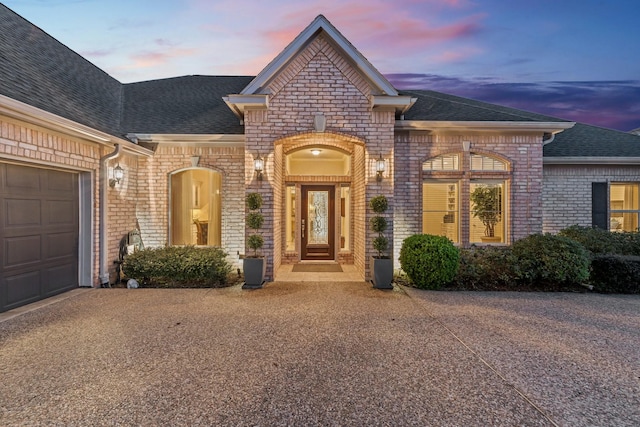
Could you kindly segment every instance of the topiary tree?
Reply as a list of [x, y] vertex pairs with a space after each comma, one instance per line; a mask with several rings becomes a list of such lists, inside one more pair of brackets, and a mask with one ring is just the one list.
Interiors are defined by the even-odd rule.
[[409, 237], [403, 241], [399, 258], [402, 270], [406, 273], [414, 286], [423, 289], [437, 289], [453, 280], [458, 270], [460, 256], [459, 251], [447, 237], [422, 234], [418, 234]]
[[256, 233], [249, 236], [247, 244], [250, 248], [254, 250], [254, 257], [258, 257], [258, 249], [262, 248], [264, 244], [264, 238], [259, 234], [257, 232], [261, 228], [264, 222], [264, 217], [260, 211], [263, 201], [262, 196], [258, 193], [247, 193], [246, 200], [246, 205], [250, 212], [247, 216], [247, 226], [256, 231]]
[[384, 195], [380, 195], [371, 199], [369, 203], [370, 207], [376, 215], [370, 219], [370, 223], [371, 229], [379, 235], [373, 240], [373, 247], [378, 253], [378, 258], [382, 258], [384, 253], [388, 248], [389, 241], [383, 234], [388, 225], [387, 220], [381, 216], [388, 208], [388, 200]]

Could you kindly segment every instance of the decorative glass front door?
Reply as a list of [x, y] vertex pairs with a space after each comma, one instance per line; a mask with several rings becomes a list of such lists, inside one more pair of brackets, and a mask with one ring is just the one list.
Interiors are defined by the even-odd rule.
[[335, 188], [332, 186], [302, 186], [301, 239], [302, 252], [301, 257], [304, 260], [333, 260], [335, 251], [334, 245], [335, 235]]

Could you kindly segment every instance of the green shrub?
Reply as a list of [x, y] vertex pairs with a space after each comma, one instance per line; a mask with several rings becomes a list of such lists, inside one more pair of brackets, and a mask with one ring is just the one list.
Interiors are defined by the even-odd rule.
[[263, 203], [263, 200], [261, 195], [262, 194], [253, 192], [246, 195], [246, 203], [249, 210], [256, 210], [260, 209]]
[[400, 252], [400, 263], [402, 269], [416, 287], [424, 289], [438, 289], [445, 284], [451, 282], [455, 276], [459, 265], [459, 251], [447, 237], [421, 234], [411, 236], [404, 240]]
[[379, 195], [374, 197], [370, 200], [369, 204], [374, 213], [378, 214], [382, 214], [383, 213], [388, 209], [388, 202], [387, 198], [383, 195]]
[[640, 256], [610, 255], [595, 255], [591, 264], [591, 274], [590, 283], [594, 286], [594, 290], [605, 293], [617, 293], [640, 294]]
[[594, 254], [640, 255], [640, 235], [636, 232], [612, 232], [598, 228], [586, 227], [575, 225], [559, 231], [559, 235], [567, 237], [580, 243], [589, 251]]
[[225, 285], [232, 268], [227, 259], [227, 255], [222, 249], [213, 247], [202, 248], [191, 246], [171, 246], [167, 247], [145, 249], [131, 254], [124, 258], [123, 265], [123, 270], [127, 276], [137, 280], [141, 286], [154, 287], [219, 287]]
[[517, 260], [520, 281], [526, 284], [534, 285], [563, 284], [580, 284], [588, 279], [590, 259], [587, 251], [581, 244], [565, 236], [552, 235], [547, 233], [531, 235], [517, 241], [512, 246], [512, 251]]
[[475, 247], [460, 250], [460, 259], [459, 268], [453, 281], [452, 286], [458, 289], [475, 290], [518, 290], [519, 286], [517, 282], [519, 275], [517, 260], [510, 247], [506, 247], [487, 246], [485, 247]]

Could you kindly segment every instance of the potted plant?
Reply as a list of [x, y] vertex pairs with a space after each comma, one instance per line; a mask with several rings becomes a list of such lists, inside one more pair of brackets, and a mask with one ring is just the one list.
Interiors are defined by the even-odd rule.
[[378, 234], [373, 241], [373, 247], [378, 252], [378, 256], [371, 256], [369, 265], [370, 269], [371, 279], [374, 288], [383, 289], [393, 289], [392, 283], [393, 275], [393, 264], [392, 259], [388, 256], [384, 256], [384, 252], [388, 249], [389, 243], [388, 239], [383, 235], [387, 227], [387, 221], [382, 215], [388, 208], [388, 202], [386, 196], [380, 195], [371, 199], [369, 203], [370, 207], [376, 215], [371, 218], [370, 222], [371, 230]]
[[246, 200], [246, 205], [249, 211], [246, 220], [248, 227], [254, 230], [254, 233], [249, 236], [247, 242], [247, 246], [253, 250], [253, 254], [244, 257], [243, 264], [243, 269], [245, 282], [242, 289], [256, 289], [262, 287], [266, 273], [266, 259], [258, 254], [258, 250], [264, 246], [264, 238], [256, 232], [262, 227], [264, 221], [264, 217], [260, 211], [262, 204], [262, 196], [258, 193], [247, 193]]
[[470, 199], [473, 204], [473, 216], [480, 219], [485, 227], [484, 234], [482, 241], [487, 242], [500, 242], [501, 238], [495, 236], [495, 225], [501, 221], [502, 212], [501, 201], [501, 187], [496, 185], [478, 185], [470, 195]]

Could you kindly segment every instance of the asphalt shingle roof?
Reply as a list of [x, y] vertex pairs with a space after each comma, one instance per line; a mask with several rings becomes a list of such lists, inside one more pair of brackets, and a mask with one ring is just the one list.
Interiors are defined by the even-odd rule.
[[122, 98], [122, 84], [75, 52], [71, 50], [46, 33], [0, 3], [0, 94], [111, 134], [119, 135], [119, 122]]
[[557, 134], [554, 140], [550, 143], [544, 146], [544, 157], [640, 157], [640, 136], [619, 131], [578, 123], [574, 127]]
[[124, 84], [124, 105], [122, 129], [134, 133], [185, 134], [243, 134], [244, 129], [240, 122], [223, 100], [224, 96], [238, 93], [254, 78], [247, 76], [186, 76], [181, 77], [128, 84]]
[[566, 122], [566, 120], [484, 102], [428, 90], [401, 90], [400, 94], [417, 98], [416, 103], [405, 114], [405, 120], [459, 121], [521, 121]]
[[[128, 133], [177, 134], [241, 134], [245, 131], [238, 119], [222, 100], [224, 96], [240, 92], [254, 78], [250, 76], [188, 76], [134, 83], [124, 85], [5, 6], [0, 3], [0, 94], [111, 134], [121, 136]], [[405, 113], [405, 120], [453, 121], [522, 121], [567, 122], [557, 118], [428, 90], [401, 90], [401, 94], [417, 98], [416, 104]], [[545, 157], [640, 157], [640, 136], [578, 123], [572, 128], [559, 133], [552, 142], [543, 147]]]

